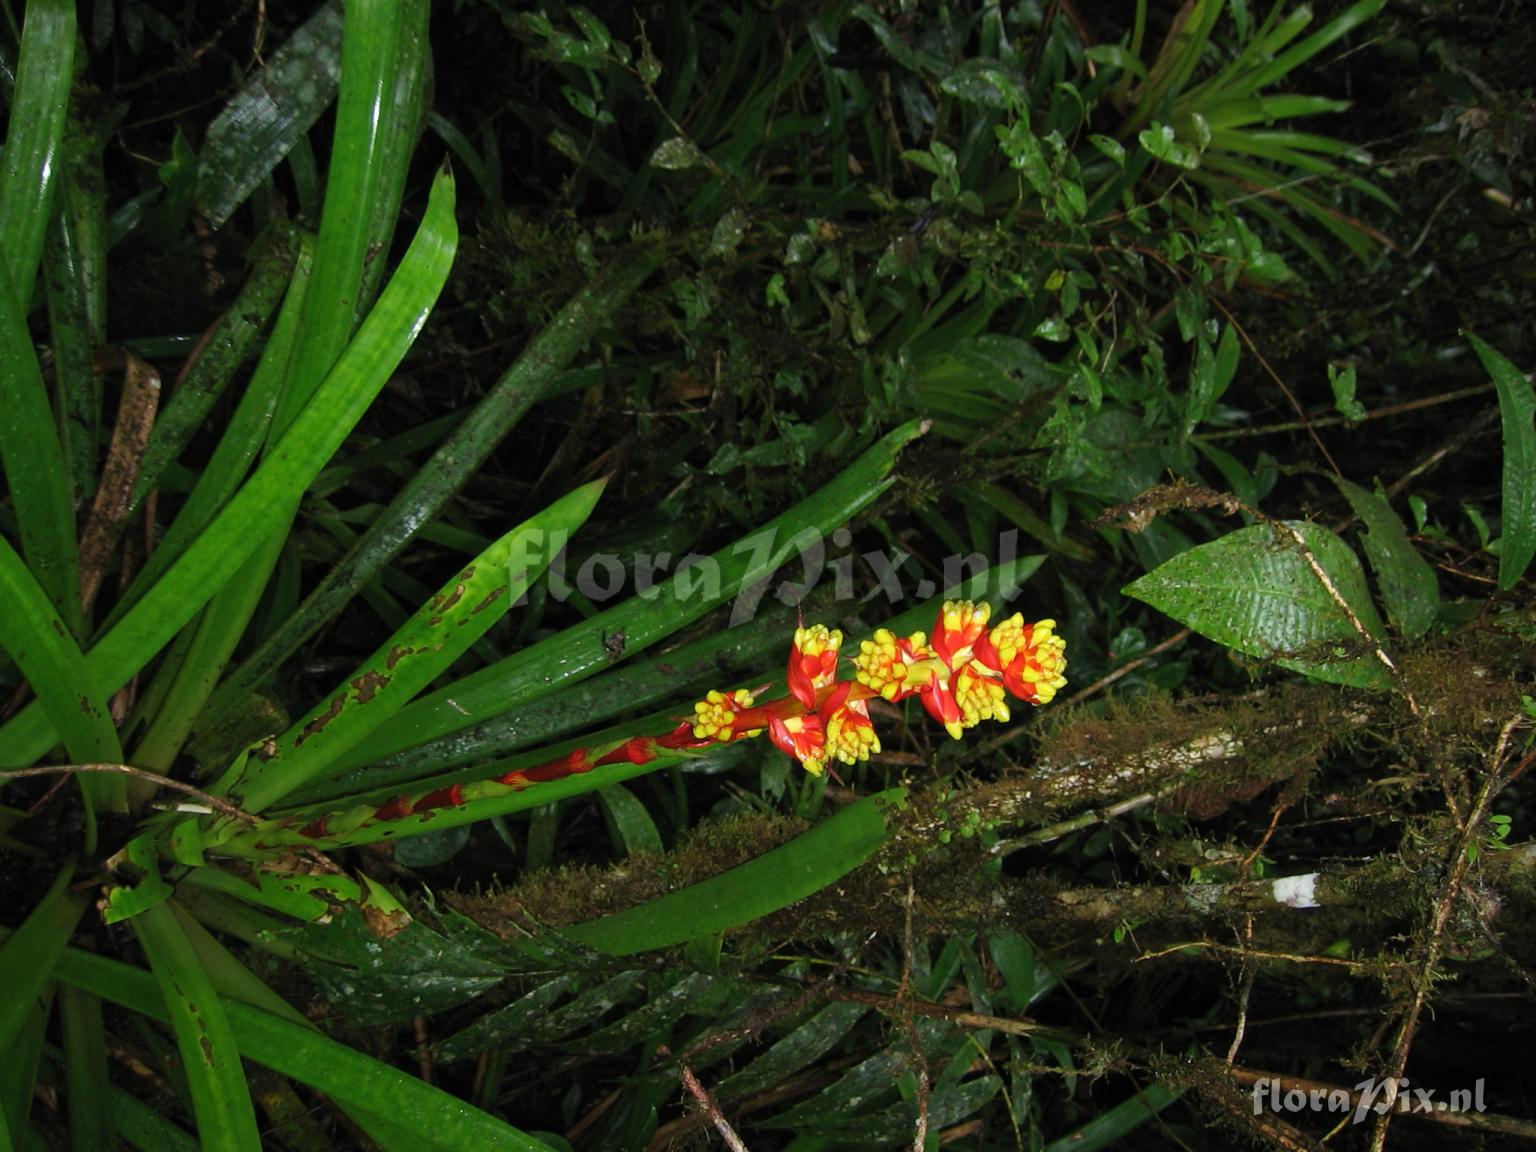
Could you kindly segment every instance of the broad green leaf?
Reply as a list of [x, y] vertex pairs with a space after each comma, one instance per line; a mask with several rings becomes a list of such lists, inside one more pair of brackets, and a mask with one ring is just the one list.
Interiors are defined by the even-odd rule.
[[394, 858], [397, 864], [407, 868], [416, 869], [439, 866], [448, 862], [466, 847], [472, 834], [468, 825], [450, 829], [424, 832], [418, 835], [398, 839], [394, 846]]
[[[363, 892], [356, 881], [342, 874], [328, 873], [279, 872], [271, 867], [256, 868], [246, 875], [238, 876], [217, 867], [194, 867], [180, 883], [223, 893], [251, 904], [302, 921], [319, 920], [330, 914], [334, 904], [355, 904], [363, 898]], [[196, 829], [198, 825], [182, 822], [176, 830]], [[198, 861], [183, 858], [183, 862], [194, 863]]]
[[1124, 593], [1140, 599], [1208, 638], [1245, 654], [1331, 682], [1361, 687], [1390, 688], [1393, 680], [1373, 651], [1384, 630], [1368, 591], [1363, 571], [1353, 552], [1329, 529], [1306, 522], [1289, 522], [1374, 641], [1368, 643], [1357, 633], [1344, 609], [1335, 601], [1283, 524], [1253, 525], [1181, 553], [1123, 589]]
[[[323, 385], [253, 475], [161, 579], [86, 655], [92, 676], [103, 692], [115, 691], [156, 654], [234, 574], [273, 530], [286, 523], [302, 492], [338, 448], [408, 350], [444, 284], [457, 242], [451, 176], [439, 175], [418, 234], [380, 300]], [[52, 745], [56, 736], [45, 714], [34, 703], [0, 730], [0, 767], [29, 763]]]
[[1223, 326], [1215, 354], [1215, 395], [1218, 400], [1230, 385], [1235, 376], [1240, 356], [1239, 343], [1234, 324], [1229, 323]]
[[1207, 418], [1219, 395], [1215, 355], [1211, 343], [1202, 332], [1195, 340], [1195, 353], [1191, 364], [1185, 420], [1185, 431], [1186, 435]]
[[666, 170], [679, 170], [704, 165], [708, 160], [692, 140], [685, 137], [675, 137], [665, 141], [654, 150], [649, 163], [654, 167]]
[[1536, 411], [1536, 393], [1529, 378], [1492, 347], [1469, 332], [1467, 336], [1493, 381], [1499, 396], [1503, 441], [1502, 502], [1501, 515], [1502, 527], [1499, 560], [1499, 588], [1509, 590], [1521, 579], [1536, 552], [1536, 428], [1532, 425]]
[[1020, 86], [996, 61], [979, 58], [965, 61], [941, 80], [940, 87], [943, 91], [962, 100], [1000, 111], [1004, 111], [1023, 102]]
[[120, 877], [107, 885], [102, 917], [105, 923], [116, 923], [136, 917], [170, 899], [174, 890], [161, 873], [154, 830], [145, 830], [132, 837], [108, 862], [110, 871]]
[[1377, 579], [1389, 622], [1407, 639], [1418, 639], [1428, 631], [1438, 615], [1439, 591], [1434, 569], [1413, 546], [1400, 520], [1383, 497], [1336, 476], [1335, 482], [1367, 529], [1362, 536], [1362, 545]]
[[864, 798], [786, 844], [729, 871], [634, 908], [564, 930], [562, 935], [609, 954], [622, 956], [672, 946], [749, 923], [824, 889], [864, 861], [884, 844], [888, 833], [884, 807], [905, 803], [905, 789], [893, 789]]
[[[241, 1054], [342, 1103], [364, 1109], [431, 1144], [487, 1152], [551, 1152], [547, 1145], [413, 1076], [300, 1025], [236, 1001], [221, 1001]], [[58, 962], [57, 976], [106, 1000], [162, 1022], [170, 1022], [166, 1006], [152, 975], [131, 966], [68, 948]]]
[[1147, 76], [1146, 68], [1136, 56], [1122, 45], [1114, 44], [1099, 44], [1086, 49], [1083, 56], [1097, 63], [1126, 71], [1138, 79], [1145, 80]]

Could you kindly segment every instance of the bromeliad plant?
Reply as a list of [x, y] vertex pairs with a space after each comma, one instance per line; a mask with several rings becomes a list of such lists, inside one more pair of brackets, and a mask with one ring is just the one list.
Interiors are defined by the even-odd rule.
[[[755, 534], [756, 547], [718, 554], [719, 586], [690, 597], [675, 582], [661, 603], [636, 599], [454, 680], [454, 664], [487, 636], [592, 511], [604, 483], [584, 484], [489, 543], [413, 615], [397, 610], [390, 593], [368, 588], [395, 627], [390, 639], [295, 724], [272, 720], [270, 733], [239, 755], [187, 754], [194, 732], [216, 749], [262, 671], [230, 676], [235, 653], [267, 639], [256, 667], [268, 671], [374, 578], [427, 525], [623, 299], [659, 264], [660, 248], [642, 241], [578, 292], [308, 600], [267, 637], [258, 620], [283, 613], [279, 585], [310, 512], [305, 496], [401, 363], [442, 291], [458, 245], [453, 178], [439, 172], [411, 243], [384, 278], [421, 110], [428, 7], [424, 0], [365, 0], [325, 5], [210, 126], [201, 168], [183, 141], [159, 177], [168, 191], [158, 220], [174, 234], [190, 201], [217, 227], [291, 158], [310, 197], [317, 193], [305, 130], [334, 97], [337, 106], [329, 171], [307, 221], [278, 223], [254, 252], [252, 277], [155, 420], [158, 379], [144, 355], [102, 356], [108, 242], [101, 142], [71, 98], [77, 40], [73, 0], [29, 3], [13, 80], [0, 180], [0, 446], [9, 506], [0, 522], [0, 671], [17, 691], [0, 730], [0, 850], [5, 856], [13, 919], [0, 938], [0, 1148], [45, 1146], [54, 1134], [80, 1148], [190, 1146], [186, 1122], [206, 1150], [256, 1152], [263, 1144], [246, 1061], [279, 1073], [267, 1118], [305, 1113], [293, 1085], [324, 1094], [383, 1152], [441, 1148], [538, 1149], [546, 1144], [319, 1031], [229, 951], [215, 932], [292, 956], [285, 929], [361, 908], [390, 931], [410, 931], [386, 889], [320, 855], [252, 837], [251, 831], [356, 768], [568, 690], [612, 663], [602, 637], [623, 630], [632, 654], [663, 641], [780, 566], [806, 532], [831, 533], [881, 495], [913, 424], [872, 443], [828, 484]], [[651, 762], [593, 763], [586, 773], [538, 771], [552, 751], [529, 753], [527, 768], [497, 795], [297, 840], [303, 847], [344, 846], [539, 806], [665, 765], [659, 745]], [[885, 836], [883, 808], [860, 802], [807, 834], [803, 896], [869, 857]], [[132, 1013], [178, 1105], [155, 1109], [112, 1083], [107, 1003]], [[172, 521], [147, 561], [117, 544], [163, 486]], [[105, 468], [97, 457], [113, 421], [96, 374], [110, 363], [129, 366]], [[210, 449], [183, 493], [163, 481], [199, 433]], [[666, 945], [621, 925], [588, 933], [594, 949]], [[380, 782], [346, 782], [328, 806], [348, 810]], [[460, 998], [500, 978], [484, 963], [451, 991]], [[32, 323], [48, 327], [51, 381], [33, 343]], [[226, 425], [213, 420], [220, 392], [238, 392]], [[43, 1097], [65, 1101], [66, 1117], [38, 1109]], [[71, 947], [82, 930], [97, 938], [94, 952]], [[250, 358], [256, 362], [242, 391], [230, 387]], [[686, 932], [715, 930], [684, 916], [674, 925]], [[410, 782], [442, 768], [417, 765]]]
[[[281, 847], [339, 847], [398, 835], [408, 817], [414, 826], [441, 829], [547, 802], [552, 794], [548, 786], [522, 797], [529, 788], [588, 776], [580, 792], [605, 785], [611, 777], [595, 770], [617, 767], [626, 773], [664, 767], [701, 749], [768, 734], [775, 745], [817, 778], [835, 761], [853, 766], [881, 749], [868, 709], [876, 697], [894, 703], [916, 696], [955, 740], [984, 720], [1008, 721], [1007, 695], [1037, 706], [1048, 703], [1065, 683], [1065, 643], [1050, 619], [1027, 623], [1019, 612], [988, 631], [991, 608], [987, 602], [946, 601], [940, 610], [931, 642], [920, 631], [901, 638], [881, 628], [853, 660], [854, 678], [838, 679], [838, 661], [843, 633], [822, 625], [796, 628], [786, 674], [787, 695], [759, 704], [762, 689], [711, 690], [672, 731], [577, 747], [562, 756], [471, 781], [447, 783], [338, 811], [300, 814], [267, 821], [224, 820], [222, 831], [198, 844], [227, 854], [264, 856]], [[399, 638], [386, 647], [396, 653], [406, 641]], [[257, 756], [276, 756], [278, 743], [269, 752], [257, 749]], [[249, 783], [233, 785], [249, 798]], [[368, 684], [370, 671], [356, 678]]]

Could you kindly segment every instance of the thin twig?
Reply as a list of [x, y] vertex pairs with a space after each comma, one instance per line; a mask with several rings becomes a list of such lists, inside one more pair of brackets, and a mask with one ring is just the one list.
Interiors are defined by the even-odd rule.
[[1265, 425], [1233, 429], [1225, 429], [1199, 433], [1199, 440], [1210, 441], [1253, 438], [1310, 428], [1337, 427], [1382, 419], [1465, 399], [1494, 391], [1494, 385], [1476, 385], [1437, 395], [1368, 410], [1359, 421], [1351, 421], [1340, 415], [1332, 414], [1304, 420], [1279, 422]]
[[96, 773], [119, 774], [146, 781], [191, 796], [225, 817], [255, 826], [260, 823], [258, 818], [238, 808], [226, 800], [185, 783], [148, 770], [117, 763], [88, 763], [84, 764], [50, 765], [21, 769], [0, 771], [0, 779], [15, 779], [55, 775], [67, 775], [81, 773]]
[[1342, 475], [1341, 471], [1317, 433], [1306, 412], [1289, 387], [1269, 363], [1247, 332], [1220, 300], [1212, 293], [1206, 297], [1224, 314], [1236, 333], [1247, 346], [1263, 370], [1280, 389], [1296, 412], [1307, 432], [1335, 475]]
[[1371, 649], [1376, 657], [1386, 668], [1397, 684], [1408, 704], [1411, 712], [1417, 718], [1422, 718], [1422, 713], [1400, 670], [1361, 621], [1351, 606], [1339, 591], [1331, 577], [1317, 559], [1301, 534], [1288, 522], [1281, 520], [1269, 521], [1288, 534], [1306, 563], [1329, 596], [1345, 615], [1354, 630]]
[[1493, 800], [1509, 779], [1503, 771], [1515, 730], [1523, 725], [1524, 717], [1516, 717], [1504, 725], [1490, 761], [1489, 771], [1475, 803], [1454, 843], [1448, 871], [1430, 922], [1413, 994], [1402, 1018], [1384, 1079], [1387, 1109], [1378, 1116], [1369, 1145], [1370, 1152], [1383, 1152], [1393, 1113], [1392, 1105], [1396, 1086], [1401, 1083], [1420, 1017], [1429, 997], [1444, 947], [1444, 935], [1472, 861], [1472, 855], [1468, 850], [1490, 810]]
[[[679, 1057], [673, 1057], [677, 1062], [683, 1084], [710, 1120], [731, 1152], [748, 1152], [747, 1148], [723, 1114], [710, 1092], [698, 1079], [689, 1066]], [[657, 1055], [666, 1056], [672, 1055], [664, 1045], [657, 1048]]]

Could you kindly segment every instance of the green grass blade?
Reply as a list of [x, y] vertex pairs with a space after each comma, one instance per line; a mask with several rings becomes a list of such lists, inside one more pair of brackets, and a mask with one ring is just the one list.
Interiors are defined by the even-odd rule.
[[529, 409], [548, 392], [562, 368], [584, 349], [609, 317], [660, 264], [664, 250], [651, 245], [638, 245], [615, 262], [602, 281], [577, 293], [524, 351], [470, 415], [411, 478], [341, 563], [334, 566], [296, 612], [227, 680], [209, 706], [209, 716], [219, 716], [248, 694], [319, 629], [332, 619], [342, 606], [390, 562], [469, 480]]
[[[551, 1152], [547, 1145], [420, 1080], [303, 1026], [233, 1000], [221, 1004], [242, 1054], [345, 1105], [359, 1107], [432, 1144], [488, 1152]], [[133, 967], [74, 949], [66, 949], [58, 962], [57, 977], [137, 1013], [168, 1023], [168, 1011], [151, 975]]]
[[[148, 662], [232, 576], [270, 533], [286, 524], [304, 489], [339, 447], [408, 350], [444, 285], [457, 243], [451, 176], [439, 175], [417, 236], [376, 307], [314, 398], [243, 487], [165, 575], [86, 656], [92, 677], [104, 692], [114, 691]], [[40, 709], [31, 705], [0, 731], [0, 765], [30, 762], [53, 742], [55, 732]]]
[[32, 1103], [36, 1094], [36, 1082], [42, 1067], [41, 1053], [49, 1016], [49, 1006], [39, 1001], [32, 1004], [26, 1013], [19, 1034], [5, 1047], [4, 1060], [0, 1060], [0, 1121], [8, 1128], [8, 1139], [25, 1152], [44, 1152], [46, 1148], [35, 1127], [29, 1124]]
[[72, 78], [76, 34], [74, 0], [35, 0], [27, 4], [4, 151], [0, 155], [0, 255], [18, 307], [25, 313], [29, 307], [56, 181]]
[[1374, 17], [1384, 6], [1386, 0], [1360, 0], [1322, 28], [1277, 56], [1266, 66], [1252, 73], [1240, 84], [1232, 86], [1228, 91], [1241, 96], [1252, 95], [1268, 85], [1278, 82], [1334, 43]]
[[1126, 1137], [1181, 1096], [1182, 1092], [1154, 1083], [1121, 1103], [1101, 1113], [1072, 1131], [1046, 1145], [1045, 1152], [1096, 1152]]
[[369, 201], [373, 213], [366, 238], [364, 268], [358, 300], [365, 304], [373, 299], [385, 268], [377, 254], [391, 251], [394, 234], [401, 217], [401, 206], [412, 156], [424, 125], [427, 72], [429, 67], [428, 12], [431, 0], [395, 0], [396, 13], [388, 28], [395, 38], [385, 54], [388, 79], [380, 106], [374, 110], [375, 117], [389, 128], [382, 134], [373, 164], [374, 180]]
[[[218, 941], [202, 924], [182, 906], [179, 898], [171, 906], [220, 996], [240, 1002], [320, 1034], [317, 1026], [270, 988], [253, 972]], [[382, 1152], [417, 1152], [424, 1147], [419, 1138], [354, 1105], [340, 1104], [342, 1108], [379, 1144]], [[197, 874], [208, 873], [211, 869], [198, 869]]]
[[166, 1013], [175, 1033], [190, 1094], [201, 1146], [208, 1152], [261, 1152], [261, 1140], [236, 1040], [220, 1000], [169, 903], [162, 902], [143, 911], [131, 921], [159, 984]]
[[1238, 128], [1256, 124], [1268, 124], [1287, 119], [1345, 111], [1352, 106], [1349, 101], [1330, 98], [1299, 95], [1279, 95], [1225, 100], [1210, 106], [1201, 106], [1195, 109], [1204, 115], [1211, 130]]
[[357, 766], [495, 716], [599, 672], [612, 663], [603, 638], [623, 631], [630, 654], [647, 648], [762, 580], [798, 552], [796, 545], [816, 535], [819, 540], [848, 521], [886, 489], [899, 450], [923, 429], [910, 423], [888, 434], [824, 487], [741, 542], [715, 553], [706, 569], [720, 574], [718, 582], [688, 591], [688, 583], [675, 576], [651, 599], [636, 597], [414, 703], [343, 758], [338, 768]]
[[1521, 579], [1536, 552], [1536, 430], [1533, 426], [1533, 417], [1536, 413], [1536, 394], [1529, 379], [1514, 364], [1477, 336], [1467, 333], [1467, 337], [1493, 381], [1499, 397], [1503, 442], [1501, 540], [1499, 559], [1499, 588], [1509, 590]]
[[157, 772], [169, 772], [182, 750], [198, 716], [218, 682], [257, 607], [283, 543], [281, 535], [273, 532], [262, 542], [245, 566], [235, 573], [215, 595], [197, 621], [189, 641], [173, 646], [177, 657], [173, 665], [170, 656], [162, 660], [155, 677], [170, 676], [169, 686], [160, 695], [160, 704], [133, 755], [135, 765]]
[[563, 930], [564, 937], [617, 957], [673, 946], [749, 923], [822, 890], [862, 863], [884, 844], [887, 838], [886, 807], [905, 803], [905, 789], [893, 789], [864, 798], [786, 844], [736, 868], [643, 905]]
[[267, 57], [263, 68], [252, 73], [209, 125], [199, 157], [196, 197], [199, 208], [212, 227], [219, 228], [282, 161], [336, 98], [341, 68], [342, 5], [339, 0], [329, 0]]
[[271, 754], [247, 759], [243, 767], [220, 780], [212, 789], [217, 793], [228, 792], [243, 808], [261, 812], [296, 788], [322, 775], [342, 754], [392, 716], [435, 679], [496, 622], [546, 568], [557, 549], [550, 542], [567, 538], [588, 518], [607, 481], [595, 481], [577, 489], [504, 535], [447, 584], [329, 696], [275, 740]]

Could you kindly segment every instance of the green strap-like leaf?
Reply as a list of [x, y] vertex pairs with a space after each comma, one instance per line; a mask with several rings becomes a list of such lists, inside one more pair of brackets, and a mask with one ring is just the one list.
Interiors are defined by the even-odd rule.
[[200, 210], [214, 228], [220, 227], [283, 159], [333, 101], [338, 88], [341, 64], [342, 3], [338, 0], [329, 0], [266, 59], [265, 66], [251, 75], [209, 125], [199, 157], [196, 197]]
[[884, 844], [888, 835], [886, 809], [905, 801], [905, 789], [894, 789], [864, 798], [788, 843], [727, 872], [642, 905], [564, 930], [564, 936], [608, 954], [621, 956], [668, 947], [744, 925], [822, 890], [861, 864]]
[[1468, 338], [1495, 384], [1500, 403], [1503, 443], [1503, 456], [1499, 588], [1509, 590], [1521, 579], [1536, 552], [1536, 425], [1536, 395], [1531, 382], [1515, 365], [1485, 342], [1469, 332]]
[[17, 296], [24, 288], [14, 281], [0, 258], [0, 414], [0, 461], [23, 550], [34, 576], [73, 635], [83, 631], [72, 485], [24, 312]]
[[[488, 1152], [552, 1152], [547, 1145], [421, 1080], [307, 1028], [236, 1001], [222, 1001], [222, 1007], [241, 1054], [342, 1103], [357, 1106], [434, 1145]], [[73, 949], [66, 949], [58, 962], [57, 977], [140, 1014], [169, 1023], [170, 1016], [152, 975], [130, 966]]]
[[239, 1051], [221, 1001], [169, 903], [161, 903], [144, 911], [131, 921], [160, 986], [165, 1011], [175, 1034], [204, 1152], [261, 1152], [262, 1145]]
[[[604, 638], [623, 633], [628, 654], [649, 647], [761, 581], [812, 541], [819, 542], [866, 507], [891, 484], [890, 474], [900, 449], [922, 432], [914, 422], [898, 428], [875, 444], [828, 484], [739, 543], [718, 552], [689, 576], [677, 576], [660, 586], [654, 598], [636, 597], [413, 703], [342, 759], [339, 768], [359, 765], [468, 726], [544, 696], [605, 669], [612, 663]], [[749, 609], [744, 597], [736, 602], [744, 613]], [[699, 572], [711, 573], [710, 580], [700, 581]]]
[[44, 986], [52, 976], [53, 967], [89, 902], [88, 894], [73, 892], [70, 887], [76, 869], [71, 863], [62, 869], [38, 905], [0, 947], [0, 1017], [0, 1052], [10, 1052]]
[[[11, 655], [37, 696], [37, 701], [75, 763], [121, 763], [122, 752], [117, 731], [105, 703], [105, 696], [94, 682], [86, 660], [40, 586], [10, 544], [0, 536], [0, 648]], [[92, 812], [128, 812], [126, 778], [110, 774], [82, 773], [78, 781]], [[86, 830], [87, 851], [95, 848], [96, 826], [93, 818]]]
[[213, 787], [216, 792], [230, 792], [246, 808], [261, 812], [299, 786], [322, 775], [337, 758], [396, 713], [443, 672], [496, 622], [546, 568], [555, 551], [550, 541], [567, 539], [589, 516], [607, 481], [596, 481], [580, 487], [503, 536], [448, 583], [331, 694], [272, 743], [271, 751], [249, 758], [240, 772], [226, 776]]
[[75, 38], [75, 0], [34, 0], [26, 5], [18, 64], [4, 149], [0, 156], [0, 253], [18, 308], [28, 311], [54, 190], [72, 79]]
[[204, 427], [209, 414], [280, 302], [295, 270], [301, 248], [301, 236], [290, 224], [273, 223], [250, 253], [251, 274], [206, 340], [206, 346], [164, 406], [156, 420], [136, 479], [130, 507], [136, 509], [157, 485], [166, 468], [177, 459], [195, 432]]
[[0, 648], [8, 652], [27, 679], [71, 758], [77, 763], [121, 762], [121, 748], [115, 727], [105, 704], [105, 696], [94, 683], [86, 660], [31, 572], [8, 542], [0, 536]]
[[228, 678], [208, 707], [214, 717], [241, 700], [338, 612], [358, 590], [388, 565], [468, 481], [524, 415], [549, 389], [562, 369], [587, 346], [595, 333], [659, 264], [664, 251], [653, 245], [637, 245], [608, 269], [602, 280], [581, 290], [535, 338], [469, 416], [410, 479], [345, 558], [332, 568], [289, 620], [262, 642], [260, 648]]
[[362, 293], [381, 204], [398, 185], [399, 176], [387, 169], [407, 162], [410, 149], [399, 150], [396, 136], [412, 129], [386, 116], [401, 69], [401, 40], [411, 26], [425, 22], [426, 0], [351, 0], [346, 6], [342, 43], [342, 68], [334, 137], [319, 231], [315, 269], [306, 295], [287, 387], [274, 424], [280, 435], [308, 401], [346, 346], [366, 305]]
[[63, 984], [58, 993], [68, 1092], [71, 1149], [86, 1152], [116, 1148], [115, 1120], [110, 1095], [102, 1089], [110, 1083], [105, 1032], [100, 1000], [89, 993]]
[[[443, 172], [436, 181], [419, 231], [396, 273], [368, 319], [315, 396], [247, 482], [159, 582], [86, 655], [92, 676], [103, 691], [114, 691], [143, 666], [179, 631], [279, 525], [286, 522], [304, 490], [340, 445], [412, 344], [445, 282], [457, 243], [452, 177]], [[31, 705], [0, 731], [0, 767], [32, 762], [56, 737], [47, 716]]]

